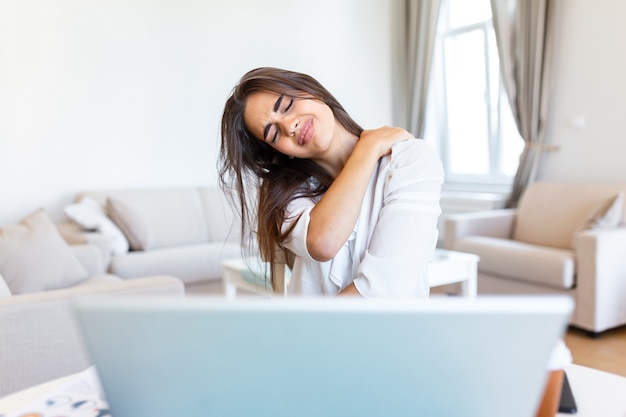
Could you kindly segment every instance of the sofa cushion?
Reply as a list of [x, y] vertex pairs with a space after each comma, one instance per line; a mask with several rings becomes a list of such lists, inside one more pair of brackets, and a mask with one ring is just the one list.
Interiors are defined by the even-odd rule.
[[121, 191], [108, 194], [107, 203], [108, 214], [124, 233], [128, 240], [133, 250], [147, 250], [180, 245], [203, 243], [209, 241], [208, 227], [202, 200], [196, 188], [179, 188], [173, 189], [138, 190]]
[[175, 276], [186, 283], [220, 279], [222, 275], [221, 261], [224, 259], [241, 257], [241, 249], [239, 245], [234, 243], [214, 242], [208, 243], [167, 248], [163, 248], [147, 251], [130, 252], [124, 256], [112, 258], [109, 268], [109, 272], [123, 278], [132, 278], [151, 275], [163, 274]]
[[573, 287], [575, 282], [575, 260], [573, 251], [542, 247], [506, 239], [472, 236], [457, 240], [454, 244], [454, 250], [477, 254], [480, 258], [478, 269], [482, 272], [503, 276], [518, 280], [540, 284], [556, 288], [569, 289]]
[[57, 289], [71, 286], [88, 277], [87, 271], [83, 268], [46, 213], [40, 209], [23, 219], [17, 224], [0, 229], [0, 271], [13, 295]]
[[[531, 184], [525, 190], [518, 205], [513, 239], [525, 243], [571, 250], [574, 238], [586, 220], [590, 212], [626, 188], [626, 186], [616, 185], [597, 184], [540, 182]], [[621, 222], [624, 222], [623, 212]]]
[[129, 244], [124, 234], [109, 218], [106, 214], [103, 207], [96, 201], [90, 198], [84, 198], [79, 202], [65, 207], [64, 210], [67, 216], [73, 221], [80, 225], [84, 230], [98, 231], [109, 240], [111, 254], [118, 255], [128, 252], [129, 248]]

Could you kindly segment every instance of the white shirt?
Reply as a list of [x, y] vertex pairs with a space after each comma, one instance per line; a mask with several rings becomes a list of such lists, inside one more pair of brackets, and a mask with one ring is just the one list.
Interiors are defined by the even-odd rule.
[[353, 282], [360, 294], [366, 297], [390, 296], [411, 297], [429, 297], [427, 267], [433, 256], [438, 235], [437, 220], [440, 214], [440, 193], [444, 175], [441, 162], [434, 149], [423, 140], [413, 139], [394, 145], [390, 156], [382, 157], [370, 180], [357, 222], [348, 240], [333, 259], [327, 262], [318, 262], [309, 255], [306, 244], [310, 213], [317, 201], [307, 198], [297, 198], [289, 204], [283, 230], [287, 230], [295, 220], [296, 224], [285, 244], [296, 256], [287, 294], [314, 295], [334, 295]]

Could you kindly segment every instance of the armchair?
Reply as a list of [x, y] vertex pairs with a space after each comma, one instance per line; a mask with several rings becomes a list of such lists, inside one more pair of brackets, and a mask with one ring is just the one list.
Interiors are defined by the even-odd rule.
[[577, 303], [569, 324], [594, 335], [611, 328], [626, 324], [626, 231], [624, 215], [624, 196], [626, 186], [620, 185], [577, 183], [542, 182], [528, 185], [516, 209], [505, 209], [449, 215], [445, 222], [445, 246], [449, 249], [478, 254], [480, 258], [478, 269], [478, 294], [540, 294], [561, 293], [570, 294]]

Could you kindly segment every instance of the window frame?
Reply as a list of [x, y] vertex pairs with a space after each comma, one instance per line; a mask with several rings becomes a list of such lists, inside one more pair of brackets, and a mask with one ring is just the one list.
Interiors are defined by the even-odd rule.
[[[444, 27], [448, 4], [446, 0], [442, 6], [442, 14], [435, 48], [439, 48], [439, 64], [441, 73], [439, 79], [435, 81], [441, 83], [442, 95], [435, 105], [439, 107], [436, 112], [441, 118], [441, 122], [434, 122], [440, 127], [434, 129], [440, 139], [433, 141], [439, 144], [441, 158], [446, 172], [446, 189], [506, 192], [510, 191], [515, 175], [507, 175], [504, 170], [504, 146], [505, 134], [503, 130], [503, 112], [508, 111], [508, 100], [500, 74], [498, 73], [497, 87], [498, 91], [494, 98], [493, 90], [494, 84], [491, 80], [493, 67], [500, 68], [490, 61], [490, 54], [495, 50], [497, 55], [497, 47], [492, 18], [485, 20], [451, 28]], [[446, 39], [477, 31], [481, 34], [483, 41], [483, 47], [485, 86], [485, 95], [487, 134], [488, 170], [487, 174], [454, 174], [450, 168], [451, 160], [451, 154], [449, 138], [448, 105], [448, 82], [446, 74]], [[519, 137], [521, 150], [523, 148], [523, 140]], [[427, 118], [427, 123], [434, 121]], [[433, 105], [431, 100], [429, 105]]]

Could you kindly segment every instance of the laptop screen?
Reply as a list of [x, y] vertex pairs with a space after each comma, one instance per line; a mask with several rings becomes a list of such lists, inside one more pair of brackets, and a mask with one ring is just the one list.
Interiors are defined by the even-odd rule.
[[569, 298], [543, 296], [482, 298], [471, 300], [456, 297], [434, 298], [427, 300], [371, 300], [344, 298], [242, 299], [231, 301], [213, 298], [163, 299], [144, 298], [92, 299], [77, 303], [76, 310], [89, 348], [94, 359], [113, 414], [117, 417], [158, 416], [418, 416], [531, 416], [537, 406], [547, 374], [546, 365], [551, 351], [563, 333], [573, 304]]

